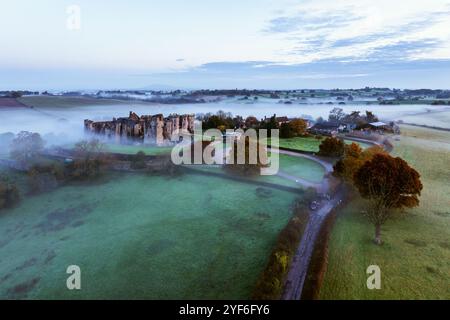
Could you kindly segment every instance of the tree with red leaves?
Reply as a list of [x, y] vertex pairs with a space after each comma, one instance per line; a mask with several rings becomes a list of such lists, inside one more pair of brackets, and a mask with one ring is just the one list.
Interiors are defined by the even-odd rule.
[[381, 244], [381, 226], [392, 216], [396, 209], [409, 208], [415, 207], [419, 205], [419, 197], [423, 186], [420, 180], [420, 174], [405, 161], [399, 157], [395, 158], [387, 154], [376, 154], [372, 159], [364, 163], [354, 175], [353, 180], [354, 184], [363, 198], [368, 199], [371, 203], [367, 215], [369, 219], [375, 226], [375, 244]]

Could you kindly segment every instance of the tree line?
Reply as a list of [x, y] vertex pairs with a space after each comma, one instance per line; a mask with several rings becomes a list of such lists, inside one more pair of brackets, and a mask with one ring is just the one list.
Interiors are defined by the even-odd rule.
[[244, 119], [242, 116], [233, 116], [230, 112], [219, 111], [215, 114], [210, 113], [197, 115], [197, 120], [202, 121], [202, 130], [217, 129], [224, 132], [228, 129], [256, 129], [254, 130], [267, 129], [270, 136], [270, 129], [280, 129], [279, 134], [280, 138], [290, 138], [308, 135], [307, 128], [307, 122], [305, 119], [297, 118], [282, 122], [278, 121], [276, 115], [274, 115], [269, 118], [259, 120], [254, 116], [249, 116]]

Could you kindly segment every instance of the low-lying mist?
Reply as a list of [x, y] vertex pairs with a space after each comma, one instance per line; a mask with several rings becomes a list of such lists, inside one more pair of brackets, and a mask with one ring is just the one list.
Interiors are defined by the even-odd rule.
[[[71, 144], [85, 138], [84, 131], [84, 120], [88, 119], [96, 121], [108, 121], [115, 117], [128, 117], [129, 111], [133, 111], [140, 115], [152, 115], [160, 113], [166, 116], [172, 113], [182, 114], [187, 113], [214, 113], [220, 110], [245, 117], [251, 115], [261, 118], [275, 114], [279, 116], [316, 118], [320, 116], [326, 119], [330, 110], [337, 105], [313, 104], [306, 105], [298, 104], [287, 105], [271, 102], [244, 103], [233, 100], [226, 100], [216, 103], [189, 104], [171, 105], [133, 103], [131, 100], [129, 105], [120, 104], [116, 105], [94, 105], [75, 107], [66, 107], [50, 106], [46, 108], [0, 108], [0, 135], [9, 132], [15, 134], [21, 131], [38, 132], [46, 142], [46, 146]], [[369, 106], [363, 105], [346, 105], [342, 107], [346, 113], [355, 110], [365, 111], [370, 109], [382, 119], [387, 120], [399, 120], [403, 116], [425, 112], [430, 109], [438, 109], [438, 107], [421, 105], [405, 105], [387, 106], [373, 105]], [[0, 148], [5, 148], [5, 145], [0, 143]]]

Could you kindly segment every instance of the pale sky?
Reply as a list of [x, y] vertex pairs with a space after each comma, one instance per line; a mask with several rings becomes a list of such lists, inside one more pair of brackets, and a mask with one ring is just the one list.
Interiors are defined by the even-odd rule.
[[[158, 85], [183, 88], [319, 88], [381, 86], [404, 88], [409, 87], [450, 88], [450, 0], [376, 0], [307, 0], [303, 1], [283, 0], [230, 0], [224, 1], [202, 0], [129, 1], [108, 0], [0, 0], [0, 90], [11, 89], [138, 89]], [[80, 9], [80, 28], [73, 30], [66, 25], [78, 20], [75, 12], [68, 10], [72, 5]]]

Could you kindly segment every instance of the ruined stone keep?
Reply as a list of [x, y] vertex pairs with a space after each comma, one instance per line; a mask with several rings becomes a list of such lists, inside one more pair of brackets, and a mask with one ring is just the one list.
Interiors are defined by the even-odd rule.
[[194, 115], [178, 115], [174, 114], [165, 118], [162, 114], [152, 115], [143, 115], [139, 117], [136, 113], [130, 111], [129, 117], [125, 118], [115, 118], [111, 121], [96, 122], [89, 120], [84, 120], [85, 131], [92, 134], [98, 134], [113, 139], [118, 142], [140, 141], [147, 144], [152, 144], [163, 145], [172, 142], [178, 142], [179, 138], [175, 133], [194, 133]]

